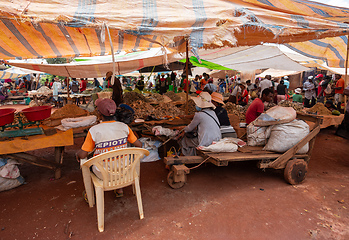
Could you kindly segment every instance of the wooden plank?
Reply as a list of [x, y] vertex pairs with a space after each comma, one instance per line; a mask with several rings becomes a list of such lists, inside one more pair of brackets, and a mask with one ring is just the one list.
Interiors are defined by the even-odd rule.
[[59, 168], [58, 166], [55, 170], [55, 179], [59, 179], [61, 176], [61, 166], [63, 163], [63, 158], [64, 146], [62, 147], [55, 147], [55, 152], [54, 154], [55, 158], [55, 162], [59, 164]]
[[281, 154], [279, 153], [275, 153], [269, 154], [271, 153], [263, 154], [257, 154], [259, 155], [248, 153], [235, 152], [233, 153], [205, 153], [205, 155], [221, 161], [232, 161], [230, 162], [236, 161], [240, 161], [259, 160], [267, 160], [274, 159], [278, 158]]
[[49, 160], [26, 153], [14, 153], [12, 154], [7, 154], [7, 156], [12, 157], [19, 160], [26, 162], [27, 162], [34, 165], [51, 169], [53, 169], [53, 170], [61, 166], [62, 165], [53, 161], [49, 161]]
[[179, 156], [178, 158], [174, 157], [165, 157], [164, 159], [164, 163], [167, 165], [187, 164], [191, 164], [200, 163], [205, 159], [200, 156]]

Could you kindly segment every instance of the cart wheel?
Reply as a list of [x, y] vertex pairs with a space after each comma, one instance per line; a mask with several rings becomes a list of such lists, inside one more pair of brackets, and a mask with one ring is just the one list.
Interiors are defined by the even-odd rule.
[[284, 170], [284, 177], [287, 182], [293, 185], [298, 184], [304, 181], [305, 178], [307, 173], [308, 167], [307, 163], [302, 159], [295, 159], [288, 161], [288, 162]]
[[186, 174], [185, 177], [185, 181], [178, 182], [174, 182], [174, 171], [170, 171], [168, 174], [167, 179], [167, 181], [170, 187], [174, 189], [178, 189], [184, 186], [184, 185], [186, 181]]

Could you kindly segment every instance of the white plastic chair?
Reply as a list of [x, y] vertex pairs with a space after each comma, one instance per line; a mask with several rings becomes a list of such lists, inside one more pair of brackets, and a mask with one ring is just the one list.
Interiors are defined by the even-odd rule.
[[[95, 201], [93, 191], [93, 185], [95, 189], [97, 208], [97, 212], [98, 228], [100, 232], [104, 232], [104, 191], [116, 190], [131, 185], [133, 186], [133, 193], [136, 194], [140, 218], [142, 220], [144, 217], [141, 196], [139, 181], [140, 171], [140, 159], [145, 155], [149, 156], [149, 151], [141, 148], [126, 148], [122, 149], [119, 149], [100, 154], [86, 161], [81, 161], [81, 165], [84, 183], [90, 208], [94, 206]], [[100, 171], [102, 175], [102, 180], [89, 170], [92, 165], [96, 166]]]

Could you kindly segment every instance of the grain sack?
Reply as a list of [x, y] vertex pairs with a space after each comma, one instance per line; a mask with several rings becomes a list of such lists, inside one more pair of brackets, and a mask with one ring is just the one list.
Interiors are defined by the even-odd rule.
[[214, 152], [236, 152], [238, 148], [238, 142], [244, 142], [239, 139], [235, 138], [225, 138], [218, 141], [219, 142], [214, 142], [210, 145], [206, 147], [204, 146], [200, 146], [196, 149], [207, 151]]
[[264, 113], [263, 113], [254, 121], [254, 125], [259, 126], [268, 126], [277, 124], [288, 123], [296, 119], [297, 114], [295, 110], [291, 107], [286, 107], [276, 106], [271, 108]]
[[[309, 125], [301, 120], [296, 119], [289, 123], [280, 124], [268, 127], [271, 129], [269, 140], [266, 145], [263, 149], [264, 150], [279, 152], [285, 152], [291, 148], [309, 134]], [[308, 152], [309, 146], [307, 142], [297, 153], [303, 154]]]
[[271, 128], [267, 127], [263, 127], [255, 126], [252, 121], [247, 127], [247, 145], [250, 146], [262, 146], [266, 145], [268, 139], [270, 135], [270, 132]]

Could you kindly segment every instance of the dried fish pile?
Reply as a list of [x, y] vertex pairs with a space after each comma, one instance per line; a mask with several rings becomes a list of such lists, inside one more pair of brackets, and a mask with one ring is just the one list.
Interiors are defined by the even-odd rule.
[[144, 102], [140, 100], [138, 100], [130, 104], [130, 105], [133, 109], [135, 112], [135, 118], [139, 118], [143, 119], [150, 115], [152, 115], [155, 108], [148, 103]]
[[332, 115], [332, 112], [328, 109], [325, 107], [323, 103], [316, 103], [313, 107], [307, 110], [309, 112], [313, 113], [317, 113], [319, 115]]
[[238, 116], [240, 120], [240, 122], [244, 122], [246, 118], [245, 116], [246, 114], [247, 108], [248, 110], [248, 105], [244, 106], [234, 104], [230, 102], [227, 102], [223, 107], [227, 110], [228, 114], [234, 114]]
[[[188, 102], [188, 115], [192, 115], [196, 113], [194, 112], [198, 112], [196, 110], [196, 106], [195, 108], [196, 104], [195, 103], [191, 98]], [[186, 104], [183, 104], [180, 109], [181, 109], [184, 114], [186, 109]]]
[[49, 94], [52, 93], [52, 90], [46, 86], [44, 86], [40, 87], [37, 91], [39, 93], [45, 94]]
[[181, 99], [181, 97], [172, 91], [169, 91], [164, 94], [169, 97], [172, 101], [180, 101]]
[[[180, 99], [180, 101], [185, 101], [186, 99], [186, 93], [184, 92], [179, 92], [181, 93], [176, 93], [176, 94]], [[190, 96], [188, 96], [189, 98], [190, 100]]]
[[89, 112], [81, 108], [74, 104], [66, 104], [65, 106], [57, 110], [53, 113], [49, 119], [52, 120], [56, 119], [71, 118], [90, 115], [89, 114]]
[[298, 112], [303, 110], [304, 109], [303, 105], [295, 103], [285, 100], [283, 101], [282, 101], [277, 105], [284, 107], [291, 107], [295, 109], [297, 112], [298, 110]]
[[183, 111], [182, 111], [174, 105], [169, 103], [161, 103], [157, 106], [156, 106], [154, 110], [152, 115], [156, 117], [157, 118], [162, 118], [168, 116], [172, 117], [176, 117], [184, 114]]
[[125, 103], [128, 105], [129, 105], [139, 100], [144, 101], [142, 102], [146, 102], [147, 101], [145, 97], [141, 94], [133, 91], [131, 92], [127, 92], [123, 94], [123, 98]]

